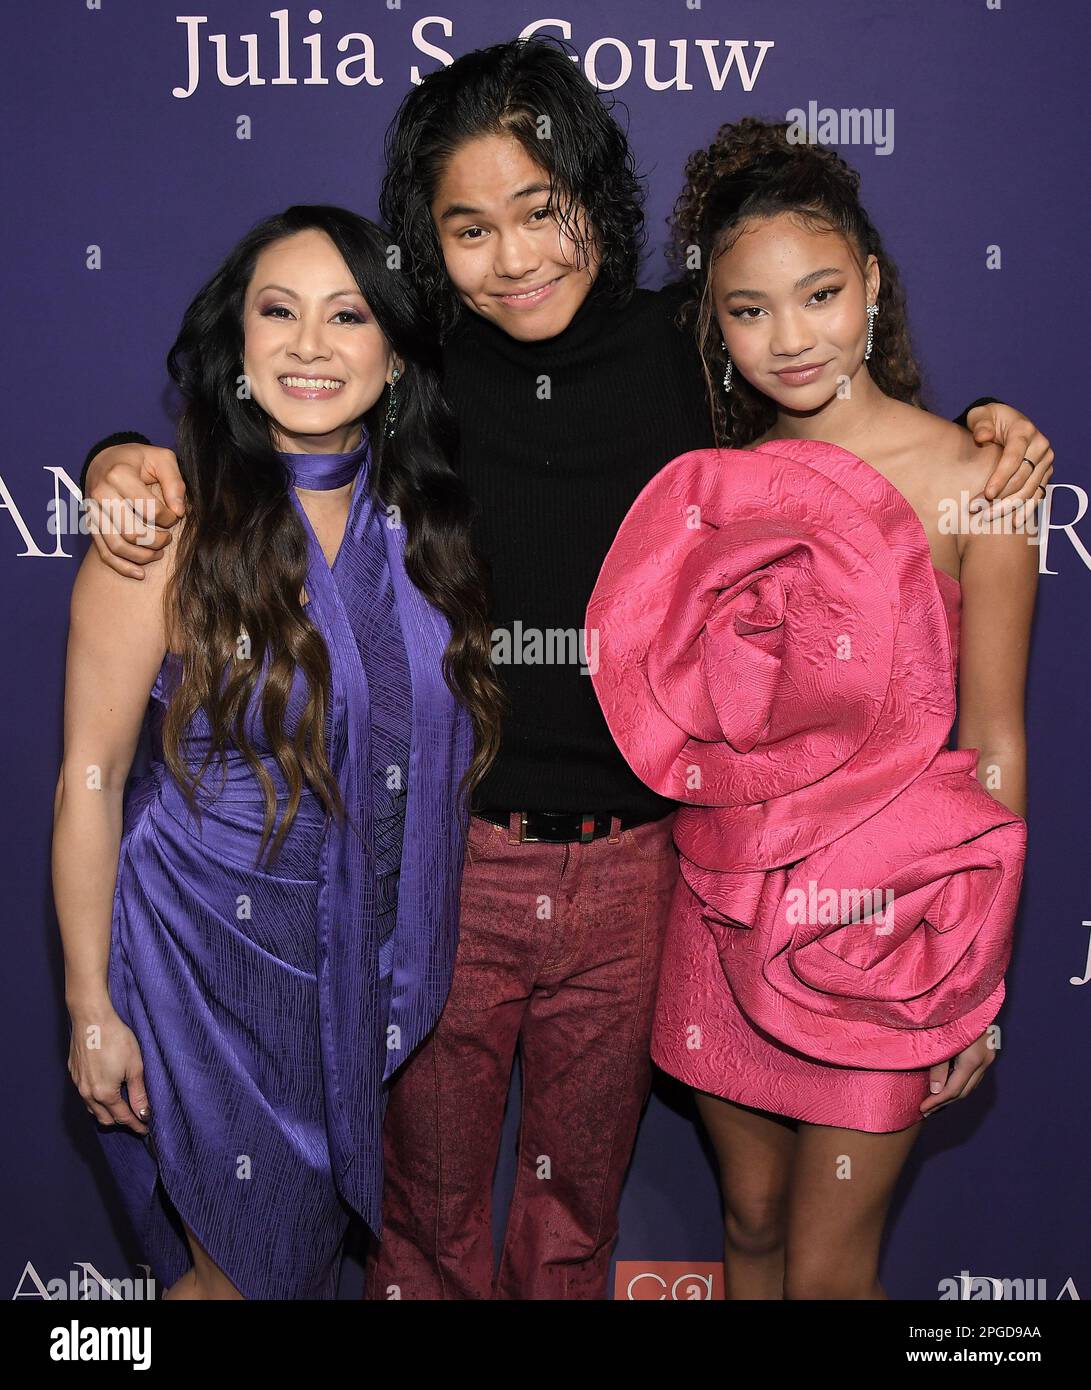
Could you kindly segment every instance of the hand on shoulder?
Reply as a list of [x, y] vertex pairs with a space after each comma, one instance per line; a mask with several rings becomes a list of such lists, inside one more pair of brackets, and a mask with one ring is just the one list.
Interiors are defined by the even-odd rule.
[[84, 498], [90, 503], [94, 545], [104, 562], [122, 576], [139, 579], [143, 570], [150, 569], [170, 545], [178, 519], [185, 512], [184, 487], [173, 452], [144, 444], [128, 443], [108, 447], [96, 455], [87, 468]]

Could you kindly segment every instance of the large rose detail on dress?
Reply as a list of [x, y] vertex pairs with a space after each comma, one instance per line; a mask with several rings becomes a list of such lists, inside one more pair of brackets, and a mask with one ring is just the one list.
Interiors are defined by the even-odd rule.
[[790, 868], [761, 873], [725, 873], [703, 869], [682, 857], [682, 874], [715, 940], [724, 972], [740, 1006], [752, 1022], [786, 1045], [825, 1062], [880, 1069], [915, 1069], [950, 1057], [981, 1035], [1002, 1002], [1025, 851], [1025, 822], [987, 794], [975, 777], [975, 750], [942, 751], [921, 776], [865, 823]]
[[[919, 564], [921, 525], [907, 503], [875, 507], [867, 474], [891, 494], [891, 486], [857, 459], [859, 475], [841, 464], [852, 457], [831, 445], [807, 443], [802, 458], [760, 451], [701, 450], [675, 459], [640, 493], [604, 563], [586, 615], [587, 628], [598, 630], [600, 661], [593, 682], [613, 737], [635, 773], [658, 792], [687, 803], [678, 816], [675, 839], [690, 859], [709, 868], [768, 868], [800, 858], [878, 808], [926, 766], [950, 729], [955, 708], [946, 619], [930, 566]], [[688, 806], [717, 807], [714, 819]]]
[[592, 679], [610, 729], [632, 769], [653, 789], [684, 802], [673, 825], [683, 879], [671, 916], [709, 930], [735, 1002], [756, 1028], [807, 1057], [838, 1065], [879, 1070], [915, 1069], [952, 1056], [982, 1033], [1002, 1001], [1025, 850], [1025, 823], [983, 790], [975, 775], [977, 753], [946, 749], [954, 714], [955, 662], [948, 619], [922, 524], [901, 494], [877, 470], [838, 447], [812, 441], [777, 441], [753, 451], [700, 451], [675, 459], [640, 493], [604, 563], [587, 613], [587, 628], [598, 628], [600, 663]]

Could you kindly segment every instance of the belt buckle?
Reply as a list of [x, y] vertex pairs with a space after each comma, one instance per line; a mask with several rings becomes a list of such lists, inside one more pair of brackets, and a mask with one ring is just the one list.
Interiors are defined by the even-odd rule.
[[[580, 813], [580, 828], [577, 843], [589, 843], [595, 839], [596, 817], [593, 813]], [[527, 833], [528, 812], [524, 810], [519, 812], [519, 843], [542, 842], [542, 837], [532, 836]]]

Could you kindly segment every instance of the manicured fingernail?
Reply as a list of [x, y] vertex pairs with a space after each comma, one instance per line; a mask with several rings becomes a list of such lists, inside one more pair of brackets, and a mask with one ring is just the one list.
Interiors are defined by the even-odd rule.
[[941, 1089], [941, 1083], [935, 1082], [930, 1082], [930, 1090], [932, 1094], [938, 1093]]

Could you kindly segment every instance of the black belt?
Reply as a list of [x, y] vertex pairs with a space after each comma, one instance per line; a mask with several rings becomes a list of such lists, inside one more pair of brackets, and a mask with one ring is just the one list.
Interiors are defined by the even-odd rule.
[[[578, 841], [585, 843], [608, 834], [613, 813], [584, 813], [537, 811], [519, 811], [520, 842], [531, 841], [564, 842]], [[511, 811], [493, 807], [473, 807], [473, 814], [507, 828], [510, 823]], [[624, 830], [643, 822], [638, 818], [624, 818], [620, 819], [620, 828]]]

